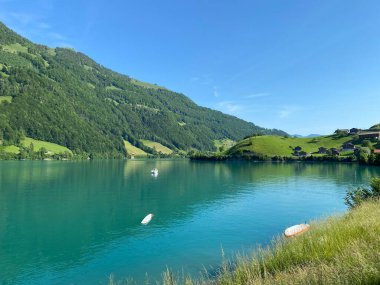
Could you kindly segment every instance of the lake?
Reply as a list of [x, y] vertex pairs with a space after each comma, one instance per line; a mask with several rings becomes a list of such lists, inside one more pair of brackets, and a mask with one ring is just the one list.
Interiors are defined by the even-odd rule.
[[[292, 225], [346, 211], [343, 198], [347, 189], [367, 183], [371, 177], [380, 175], [380, 168], [359, 166], [355, 164], [278, 163], [228, 162], [213, 163], [183, 160], [78, 161], [0, 161], [0, 284], [106, 284], [111, 273], [116, 281], [131, 277], [138, 282], [145, 280], [147, 271], [150, 280], [158, 279], [163, 271], [170, 268], [177, 272], [184, 271], [195, 276], [205, 268], [212, 270], [222, 263], [222, 250], [228, 258], [239, 252], [249, 252], [261, 245], [267, 245], [273, 237], [282, 233], [285, 228]], [[141, 220], [149, 213], [154, 213], [154, 217], [148, 225], [140, 225]], [[160, 171], [157, 177], [151, 176], [150, 170], [156, 167]]]

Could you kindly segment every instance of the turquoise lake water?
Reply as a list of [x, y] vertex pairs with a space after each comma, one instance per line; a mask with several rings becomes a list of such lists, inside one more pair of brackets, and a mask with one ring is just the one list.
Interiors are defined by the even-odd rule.
[[[168, 267], [177, 272], [184, 271], [195, 276], [205, 268], [213, 270], [221, 264], [223, 250], [228, 258], [239, 252], [250, 252], [260, 244], [265, 245], [288, 226], [346, 211], [343, 199], [346, 189], [367, 183], [372, 176], [380, 176], [380, 167], [365, 167], [352, 164], [262, 163], [236, 162], [213, 163], [182, 160], [130, 160], [126, 161], [81, 161], [77, 162], [41, 161], [0, 161], [0, 284], [106, 284], [111, 273], [116, 281], [131, 277], [139, 283], [143, 281], [147, 272], [150, 280], [159, 279], [162, 272]], [[139, 223], [149, 213], [154, 213], [154, 219], [145, 227]], [[158, 167], [159, 173], [157, 177], [151, 176], [150, 169]]]

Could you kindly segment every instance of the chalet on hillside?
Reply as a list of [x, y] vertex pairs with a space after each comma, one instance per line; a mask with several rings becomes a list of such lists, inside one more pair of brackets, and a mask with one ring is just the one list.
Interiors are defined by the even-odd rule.
[[344, 143], [342, 146], [344, 150], [353, 150], [355, 149], [355, 145], [351, 143]]
[[340, 150], [339, 150], [336, 148], [331, 148], [330, 151], [331, 149], [331, 154], [334, 155], [335, 155], [339, 156], [340, 154]]
[[376, 154], [380, 154], [380, 149], [375, 149], [374, 152]]
[[323, 147], [319, 147], [318, 154], [326, 154], [327, 152], [327, 148]]
[[309, 154], [304, 151], [300, 151], [298, 154], [298, 156], [304, 157], [308, 155]]
[[358, 134], [360, 130], [356, 128], [351, 128], [349, 132], [351, 135]]
[[296, 146], [294, 149], [295, 152], [299, 152], [303, 149], [299, 146]]
[[300, 146], [296, 146], [294, 149], [293, 154], [295, 156], [301, 156], [300, 153], [302, 149]]
[[375, 139], [380, 140], [380, 132], [378, 131], [376, 132], [363, 132], [359, 133], [359, 138], [362, 139]]

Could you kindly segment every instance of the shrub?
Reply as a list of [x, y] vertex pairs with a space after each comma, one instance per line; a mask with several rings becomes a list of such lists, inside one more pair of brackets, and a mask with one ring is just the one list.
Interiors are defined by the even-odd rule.
[[363, 140], [362, 142], [362, 146], [365, 147], [371, 147], [371, 142], [368, 140]]
[[380, 178], [373, 178], [370, 184], [371, 188], [361, 187], [359, 187], [353, 190], [348, 191], [345, 197], [345, 204], [351, 208], [353, 208], [361, 204], [363, 201], [371, 199], [380, 199]]

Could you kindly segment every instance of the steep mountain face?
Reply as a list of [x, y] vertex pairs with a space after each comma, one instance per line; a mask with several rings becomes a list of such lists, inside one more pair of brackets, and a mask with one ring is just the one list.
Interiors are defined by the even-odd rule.
[[232, 116], [199, 106], [183, 95], [152, 84], [144, 83], [112, 71], [98, 64], [83, 54], [69, 49], [59, 48], [54, 49], [34, 44], [18, 35], [0, 23], [0, 139], [4, 143], [16, 143], [22, 135], [63, 145], [78, 153], [90, 153], [105, 157], [117, 157], [126, 155], [122, 139], [130, 141], [134, 145], [141, 146], [140, 139], [156, 141], [175, 150], [189, 150], [193, 148], [201, 150], [213, 150], [213, 140], [226, 138], [238, 140], [247, 135], [255, 133], [285, 135], [282, 131], [265, 129]]

